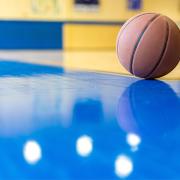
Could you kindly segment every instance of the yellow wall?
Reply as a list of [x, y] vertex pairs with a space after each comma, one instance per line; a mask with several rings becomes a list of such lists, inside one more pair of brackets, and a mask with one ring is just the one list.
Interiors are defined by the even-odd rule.
[[[57, 19], [62, 20], [102, 20], [106, 21], [109, 20], [115, 20], [126, 19], [127, 17], [125, 0], [101, 0], [101, 5], [98, 11], [94, 12], [87, 12], [77, 11], [73, 4], [74, 0], [0, 0], [0, 18], [11, 19], [47, 19], [52, 20]], [[127, 13], [130, 14], [132, 13]]]
[[131, 11], [127, 10], [127, 0], [100, 0], [101, 4], [100, 8], [94, 12], [87, 12], [77, 11], [73, 4], [74, 0], [0, 0], [0, 18], [5, 19], [42, 19], [47, 20], [45, 19], [52, 20], [87, 20], [110, 21], [123, 21], [138, 13], [147, 11], [151, 11], [155, 12], [162, 13], [169, 16], [176, 21], [180, 21], [180, 0], [143, 0], [143, 7], [142, 11]]
[[111, 49], [115, 47], [116, 37], [120, 27], [119, 25], [96, 25], [72, 24], [67, 24], [65, 25], [64, 26], [64, 37], [63, 35], [64, 41], [64, 48], [67, 49], [77, 49], [75, 50], [82, 49], [80, 50], [87, 49], [91, 50], [96, 49]]
[[155, 12], [164, 14], [170, 17], [174, 20], [176, 21], [180, 21], [180, 0], [143, 0], [143, 6], [141, 11], [137, 11], [129, 10], [127, 8], [127, 0], [102, 0], [100, 1], [101, 5], [99, 9], [97, 11], [93, 12], [94, 13], [90, 12], [77, 11], [73, 4], [73, 0], [66, 0], [66, 5], [67, 11], [66, 18], [70, 20], [88, 20], [109, 21], [123, 21], [129, 19], [130, 17], [139, 13], [150, 11], [151, 12]]
[[[0, 19], [40, 20], [73, 21], [94, 21], [98, 22], [107, 21], [124, 21], [134, 15], [138, 13], [150, 11], [164, 14], [170, 17], [177, 22], [180, 23], [180, 0], [143, 0], [143, 6], [141, 11], [131, 11], [127, 9], [127, 0], [100, 0], [100, 8], [92, 12], [88, 11], [80, 11], [75, 8], [74, 4], [74, 0], [0, 0]], [[116, 36], [121, 26], [113, 25], [80, 25], [64, 24], [64, 44], [65, 48], [70, 49], [77, 48], [75, 49], [82, 48], [80, 49], [87, 48], [91, 49], [100, 48], [114, 48], [115, 44]]]
[[[82, 11], [78, 11], [74, 6], [71, 0], [66, 0], [66, 20], [77, 21], [124, 21], [136, 14], [149, 11], [154, 12], [161, 13], [166, 15], [177, 21], [180, 21], [180, 0], [143, 0], [143, 6], [141, 11], [133, 11], [127, 10], [127, 0], [100, 0], [101, 7], [93, 12]], [[113, 25], [109, 26], [99, 25], [93, 25], [85, 24], [81, 25], [77, 24], [66, 24], [64, 27], [64, 45], [65, 49], [115, 49], [116, 36], [121, 26]]]
[[144, 11], [150, 11], [154, 12], [161, 13], [170, 17], [174, 20], [179, 22], [180, 20], [180, 0], [145, 0], [144, 5]]
[[65, 20], [66, 16], [66, 4], [63, 2], [66, 0], [0, 0], [0, 18], [3, 19], [12, 19], [39, 20]]
[[93, 12], [88, 12], [78, 11], [74, 6], [72, 2], [72, 0], [66, 0], [67, 2], [67, 11], [68, 9], [67, 15], [67, 19], [74, 20], [89, 20], [108, 21], [118, 21], [127, 19], [127, 17], [129, 17], [134, 13], [126, 11], [126, 0], [101, 0], [100, 3], [100, 8]]

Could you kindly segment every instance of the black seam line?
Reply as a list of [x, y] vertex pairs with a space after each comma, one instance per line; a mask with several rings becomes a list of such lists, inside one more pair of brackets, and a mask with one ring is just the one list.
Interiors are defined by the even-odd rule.
[[123, 32], [129, 24], [138, 18], [144, 15], [150, 14], [154, 14], [152, 13], [145, 13], [141, 14], [135, 17], [125, 25], [122, 31], [118, 34], [117, 47], [117, 54], [119, 59], [120, 59], [119, 56], [119, 49], [118, 51], [119, 47], [119, 42], [120, 36], [121, 36]]
[[145, 27], [142, 32], [139, 36], [134, 48], [132, 54], [130, 61], [130, 71], [133, 75], [134, 74], [133, 71], [132, 64], [133, 66], [134, 57], [137, 47], [139, 44], [145, 32], [151, 23], [155, 20], [157, 19], [155, 18], [157, 18], [161, 15], [156, 15], [156, 16], [149, 20], [149, 21]]
[[120, 37], [122, 33], [129, 24], [138, 18], [144, 15], [152, 14], [154, 13], [145, 13], [138, 15], [131, 19], [131, 21], [130, 21], [125, 25], [123, 30], [122, 31], [121, 33], [120, 31], [119, 37]]
[[154, 67], [151, 71], [152, 72], [148, 73], [148, 76], [147, 74], [145, 78], [147, 78], [151, 76], [152, 73], [153, 75], [153, 72], [157, 69], [159, 65], [162, 61], [165, 51], [167, 47], [169, 36], [169, 25], [167, 21], [166, 24], [167, 25], [166, 28], [166, 37], [165, 41], [164, 46], [160, 55], [159, 60], [159, 62], [158, 60]]

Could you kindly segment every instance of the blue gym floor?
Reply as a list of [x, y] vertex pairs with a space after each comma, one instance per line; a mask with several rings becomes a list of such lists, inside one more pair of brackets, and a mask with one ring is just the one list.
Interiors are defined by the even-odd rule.
[[180, 126], [180, 81], [176, 80], [165, 81], [153, 80], [142, 80], [137, 78], [113, 74], [81, 71], [72, 71], [64, 69], [59, 66], [52, 66], [21, 62], [10, 59], [10, 60], [0, 60], [0, 179], [115, 179], [121, 178], [134, 179], [180, 179]]

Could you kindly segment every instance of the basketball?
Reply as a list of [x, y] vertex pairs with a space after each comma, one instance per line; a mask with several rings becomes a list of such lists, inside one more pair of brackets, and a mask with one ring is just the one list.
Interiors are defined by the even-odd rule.
[[118, 35], [116, 48], [117, 50], [117, 55], [120, 62], [125, 68], [127, 70], [132, 74], [138, 77], [143, 78], [149, 79], [156, 78], [163, 76], [167, 74], [175, 68], [179, 61], [180, 57], [180, 31], [178, 27], [171, 19], [166, 16], [154, 13], [144, 13], [133, 17], [126, 22], [121, 29]]

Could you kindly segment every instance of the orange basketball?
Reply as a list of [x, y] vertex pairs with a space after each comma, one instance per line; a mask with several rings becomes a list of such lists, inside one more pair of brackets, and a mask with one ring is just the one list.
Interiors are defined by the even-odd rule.
[[133, 17], [124, 24], [119, 33], [117, 39], [117, 54], [119, 59], [121, 63], [128, 71], [136, 76], [143, 78], [155, 78], [163, 76], [173, 70], [178, 63], [180, 58], [180, 31], [178, 27], [171, 19], [166, 16], [154, 13], [145, 13]]

